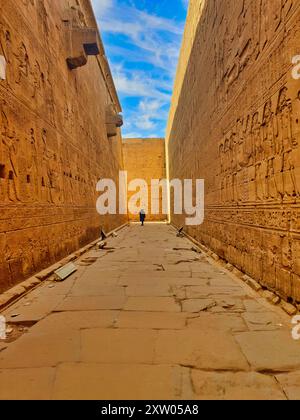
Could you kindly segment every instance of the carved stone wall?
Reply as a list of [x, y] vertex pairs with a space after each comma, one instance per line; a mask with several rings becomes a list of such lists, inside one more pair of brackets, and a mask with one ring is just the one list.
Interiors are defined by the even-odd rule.
[[[292, 0], [191, 0], [191, 7], [201, 6], [202, 10], [188, 62], [184, 67], [184, 74], [176, 76], [183, 82], [173, 101], [173, 112], [168, 142], [171, 178], [204, 178], [206, 183], [205, 223], [201, 226], [187, 229], [190, 234], [211, 248], [223, 258], [259, 281], [268, 288], [276, 291], [284, 298], [300, 302], [300, 81], [292, 77], [292, 58], [300, 53], [300, 2]], [[173, 222], [178, 225], [184, 225], [184, 217], [172, 215]], [[182, 60], [186, 61], [184, 44], [182, 50]], [[189, 17], [186, 25], [194, 24]]]
[[[151, 204], [152, 198], [154, 199], [151, 194], [151, 180], [161, 180], [166, 179], [165, 139], [123, 139], [124, 168], [128, 173], [128, 183], [136, 179], [142, 179], [146, 181], [148, 185], [148, 208], [147, 221], [164, 221], [168, 218], [162, 211], [162, 193], [157, 198], [160, 211], [158, 215], [151, 212]], [[135, 221], [139, 221], [139, 216], [137, 215], [130, 214], [130, 220]], [[128, 191], [128, 203], [135, 193]]]
[[[120, 131], [108, 140], [106, 122], [106, 111], [112, 104], [116, 113], [121, 112], [103, 49], [98, 57], [89, 57], [86, 66], [70, 71], [66, 61], [69, 54], [67, 32], [68, 18], [78, 27], [95, 27], [95, 21], [89, 0], [6, 0], [0, 2], [0, 53], [7, 61], [6, 80], [0, 81], [0, 292], [97, 238], [102, 227], [108, 231], [124, 222], [123, 218], [116, 216], [100, 218], [96, 211], [96, 184], [100, 177], [117, 179], [119, 169], [123, 168]], [[103, 47], [99, 36], [99, 45]]]

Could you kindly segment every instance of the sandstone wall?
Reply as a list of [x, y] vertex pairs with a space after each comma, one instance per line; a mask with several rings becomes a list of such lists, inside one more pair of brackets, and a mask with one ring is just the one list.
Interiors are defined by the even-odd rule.
[[[166, 178], [165, 139], [124, 139], [123, 142], [124, 166], [125, 170], [128, 171], [128, 183], [136, 179], [142, 179], [146, 181], [148, 185], [148, 200], [149, 212], [147, 215], [147, 221], [164, 221], [167, 219], [167, 215], [162, 214], [162, 194], [160, 194], [159, 202], [160, 214], [155, 214], [151, 213], [151, 183], [152, 179], [162, 180]], [[133, 222], [139, 220], [139, 216], [130, 214], [130, 218]], [[128, 202], [135, 193], [128, 191]]]
[[[182, 55], [184, 74], [180, 75], [182, 87], [173, 100], [174, 114], [168, 139], [169, 146], [170, 178], [204, 178], [206, 182], [206, 203], [205, 222], [202, 226], [187, 229], [189, 233], [247, 274], [258, 280], [269, 289], [275, 290], [284, 298], [300, 302], [300, 81], [292, 78], [292, 57], [300, 54], [300, 2], [293, 0], [215, 0], [191, 0], [191, 7], [203, 7], [188, 62], [186, 66], [185, 43], [182, 49]], [[178, 225], [185, 223], [182, 216], [172, 215], [173, 222]], [[194, 24], [189, 17], [187, 26]]]
[[7, 79], [0, 83], [0, 292], [99, 237], [100, 227], [110, 230], [123, 223], [124, 219], [117, 216], [101, 218], [96, 213], [96, 183], [100, 177], [117, 178], [119, 169], [123, 168], [120, 133], [108, 140], [105, 122], [107, 106], [112, 105], [116, 113], [121, 111], [100, 38], [100, 56], [89, 57], [87, 65], [74, 70], [69, 70], [66, 60], [70, 53], [66, 31], [71, 18], [73, 25], [95, 27], [95, 20], [89, 0], [0, 0], [0, 54], [7, 60]]

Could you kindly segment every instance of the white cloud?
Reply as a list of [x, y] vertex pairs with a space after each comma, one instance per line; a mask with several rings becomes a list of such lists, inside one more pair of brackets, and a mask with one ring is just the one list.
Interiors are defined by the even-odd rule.
[[[119, 8], [116, 0], [93, 0], [96, 15], [100, 25], [101, 31], [111, 34], [118, 34], [128, 37], [131, 43], [136, 47], [144, 51], [143, 56], [140, 51], [140, 57], [143, 61], [150, 62], [156, 66], [161, 68], [168, 72], [172, 78], [175, 72], [178, 58], [180, 41], [183, 31], [183, 25], [178, 25], [178, 22], [141, 11], [132, 6], [127, 6], [123, 5]], [[104, 11], [105, 9], [106, 13], [100, 13]]]
[[[131, 5], [120, 4], [118, 0], [92, 0], [96, 16], [102, 33], [108, 34], [109, 40], [105, 46], [109, 57], [118, 57], [117, 65], [115, 59], [111, 60], [111, 66], [115, 84], [120, 98], [134, 98], [134, 104], [139, 98], [138, 105], [134, 108], [125, 106], [124, 113], [124, 122], [123, 133], [124, 137], [142, 137], [146, 133], [162, 131], [165, 126], [168, 115], [167, 108], [170, 102], [173, 85], [173, 79], [176, 71], [184, 23], [147, 13], [136, 8], [132, 0]], [[112, 41], [118, 35], [118, 43]]]
[[135, 127], [142, 130], [147, 130], [147, 131], [151, 130], [156, 129], [159, 122], [166, 121], [167, 113], [164, 108], [167, 103], [165, 101], [161, 101], [156, 99], [152, 100], [144, 99], [140, 101], [136, 114], [135, 112], [130, 119], [131, 123], [134, 122]]
[[167, 83], [158, 79], [153, 78], [145, 72], [141, 71], [125, 71], [127, 70], [119, 65], [114, 67], [114, 81], [117, 88], [118, 93], [124, 95], [128, 97], [142, 97], [159, 99], [168, 102], [170, 99], [170, 94], [164, 93], [159, 89], [163, 89], [167, 90], [169, 87]]
[[108, 10], [112, 8], [113, 6], [113, 0], [92, 0], [94, 11], [97, 17], [101, 19], [102, 16], [104, 16], [104, 14], [108, 12]]

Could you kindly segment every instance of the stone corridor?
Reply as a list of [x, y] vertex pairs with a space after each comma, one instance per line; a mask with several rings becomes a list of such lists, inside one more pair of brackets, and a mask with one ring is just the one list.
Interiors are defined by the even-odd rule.
[[8, 343], [0, 342], [0, 399], [223, 399], [300, 399], [300, 343], [292, 339], [290, 318], [277, 307], [271, 305], [231, 273], [199, 252], [188, 239], [177, 237], [173, 227], [162, 224], [149, 224], [143, 228], [135, 224], [120, 231], [117, 236], [109, 239], [107, 249], [103, 250], [94, 249], [76, 261], [78, 271], [62, 283], [45, 282], [3, 313], [18, 334]]

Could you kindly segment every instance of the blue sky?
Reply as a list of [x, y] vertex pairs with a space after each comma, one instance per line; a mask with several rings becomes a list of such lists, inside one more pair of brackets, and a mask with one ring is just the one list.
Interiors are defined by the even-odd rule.
[[188, 0], [92, 0], [105, 48], [108, 57], [123, 110], [124, 122], [123, 137], [164, 137], [175, 75], [187, 10]]

